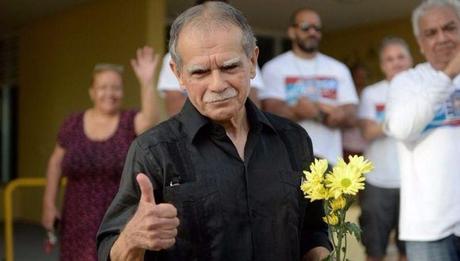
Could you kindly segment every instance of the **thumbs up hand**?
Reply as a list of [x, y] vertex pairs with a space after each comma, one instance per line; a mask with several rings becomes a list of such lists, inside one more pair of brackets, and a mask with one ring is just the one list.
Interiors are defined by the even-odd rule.
[[124, 237], [124, 242], [129, 243], [131, 248], [152, 250], [157, 251], [171, 247], [175, 244], [175, 238], [177, 234], [177, 228], [179, 224], [179, 220], [177, 217], [177, 209], [171, 204], [156, 204], [154, 196], [154, 189], [148, 177], [145, 174], [141, 173], [137, 175], [136, 179], [141, 191], [141, 195], [138, 207], [132, 219], [129, 221], [120, 235]]
[[145, 174], [141, 173], [139, 173], [136, 178], [137, 181], [141, 191], [141, 196], [140, 201], [143, 202], [147, 203], [151, 203], [156, 206], [156, 204], [153, 192], [153, 187], [149, 179]]

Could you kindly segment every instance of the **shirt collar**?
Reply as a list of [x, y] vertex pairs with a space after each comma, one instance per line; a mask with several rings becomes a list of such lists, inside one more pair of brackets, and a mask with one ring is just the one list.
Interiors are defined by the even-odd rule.
[[[202, 115], [193, 105], [188, 98], [187, 98], [185, 103], [181, 111], [177, 116], [177, 118], [182, 124], [185, 132], [192, 142], [203, 127], [208, 125], [212, 125], [212, 121], [208, 118]], [[275, 133], [276, 133], [275, 129], [266, 117], [263, 112], [260, 111], [248, 97], [245, 104], [247, 115], [249, 123], [251, 129], [253, 129], [258, 132], [265, 128], [270, 130]]]

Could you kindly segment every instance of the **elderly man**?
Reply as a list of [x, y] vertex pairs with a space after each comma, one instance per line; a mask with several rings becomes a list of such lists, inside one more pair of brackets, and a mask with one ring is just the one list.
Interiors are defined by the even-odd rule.
[[[412, 67], [412, 58], [406, 42], [400, 38], [389, 37], [384, 39], [381, 45], [379, 53], [380, 67], [386, 79], [365, 88], [361, 97], [361, 101], [358, 113], [362, 135], [369, 144], [364, 152], [365, 156], [374, 163], [375, 169], [366, 177], [366, 189], [360, 194], [360, 202], [361, 210], [360, 223], [363, 230], [362, 241], [366, 249], [367, 261], [380, 261], [384, 259], [391, 230], [398, 231], [400, 190], [400, 179], [396, 139], [386, 136], [382, 128], [385, 112], [386, 98], [389, 90], [390, 82], [397, 74]], [[404, 243], [399, 241], [397, 245], [400, 253], [400, 260], [404, 260], [405, 252]]]
[[406, 72], [399, 74], [391, 83], [388, 101], [385, 127], [387, 132], [402, 142], [399, 150], [401, 178], [400, 238], [406, 242], [408, 259], [412, 261], [441, 261], [460, 260], [458, 245], [460, 233], [460, 85], [460, 7], [458, 1], [430, 0], [424, 2], [415, 9], [412, 16], [413, 28], [420, 49], [427, 61]]
[[326, 225], [322, 220], [323, 213], [321, 202], [312, 203], [304, 199], [300, 191], [301, 170], [308, 167], [313, 158], [311, 143], [307, 133], [299, 126], [287, 120], [263, 113], [248, 99], [250, 81], [255, 75], [258, 52], [252, 32], [245, 19], [239, 11], [227, 4], [219, 2], [210, 2], [188, 9], [177, 18], [171, 28], [170, 50], [172, 58], [171, 66], [181, 85], [187, 89], [188, 98], [181, 112], [177, 115], [142, 135], [133, 142], [127, 157], [119, 191], [108, 210], [98, 233], [98, 251], [100, 260], [136, 260], [144, 258], [148, 260], [301, 260], [320, 260], [329, 254], [330, 245]]
[[[163, 57], [163, 61], [159, 77], [157, 86], [163, 97], [165, 102], [164, 102], [167, 115], [172, 116], [176, 114], [180, 111], [184, 104], [187, 96], [187, 92], [181, 88], [179, 83], [176, 77], [171, 69], [169, 65], [170, 64], [171, 56], [169, 52]], [[251, 81], [251, 87], [249, 97], [259, 108], [260, 102], [258, 96], [258, 91], [264, 87], [263, 81], [259, 71], [259, 67], [257, 65], [256, 70], [256, 75]], [[202, 4], [208, 1], [219, 1], [223, 2], [228, 3], [228, 1], [222, 0], [198, 0], [194, 3], [197, 5]]]
[[[179, 83], [176, 77], [172, 71], [169, 65], [171, 58], [171, 56], [168, 52], [163, 58], [162, 66], [159, 77], [158, 84], [158, 89], [161, 93], [162, 97], [164, 98], [164, 102], [166, 113], [170, 117], [176, 114], [180, 111], [184, 104], [187, 96], [187, 92], [181, 88]], [[259, 67], [257, 65], [256, 70], [257, 73], [254, 79], [251, 79], [251, 87], [249, 97], [259, 108], [260, 106], [260, 101], [258, 97], [258, 90], [262, 89], [264, 86]]]
[[322, 35], [322, 26], [320, 17], [313, 9], [303, 8], [294, 12], [291, 19], [291, 24], [288, 29], [288, 35], [292, 43], [292, 50], [282, 54], [265, 64], [262, 70], [263, 78], [266, 85], [259, 95], [265, 110], [290, 119], [299, 123], [311, 135], [316, 155], [325, 158], [332, 163], [336, 163], [338, 156], [342, 156], [342, 150], [341, 129], [353, 126], [356, 122], [356, 110], [358, 99], [351, 75], [347, 67], [338, 61], [319, 52], [319, 46]]

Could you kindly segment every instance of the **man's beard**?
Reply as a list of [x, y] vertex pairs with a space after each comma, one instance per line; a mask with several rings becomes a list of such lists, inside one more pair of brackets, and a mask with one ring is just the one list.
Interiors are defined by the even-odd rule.
[[321, 41], [317, 38], [310, 37], [310, 39], [303, 40], [301, 39], [296, 39], [296, 45], [303, 51], [307, 53], [314, 53], [318, 51], [319, 47], [319, 41]]

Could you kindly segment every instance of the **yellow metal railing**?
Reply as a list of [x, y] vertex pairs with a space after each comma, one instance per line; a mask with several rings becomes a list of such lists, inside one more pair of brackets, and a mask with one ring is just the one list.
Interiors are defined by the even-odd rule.
[[[4, 194], [4, 202], [5, 210], [4, 214], [5, 238], [5, 253], [6, 261], [14, 261], [13, 230], [13, 196], [13, 192], [19, 187], [44, 187], [46, 184], [46, 178], [18, 178], [8, 183], [5, 189]], [[65, 185], [65, 179], [63, 179], [60, 185]]]

